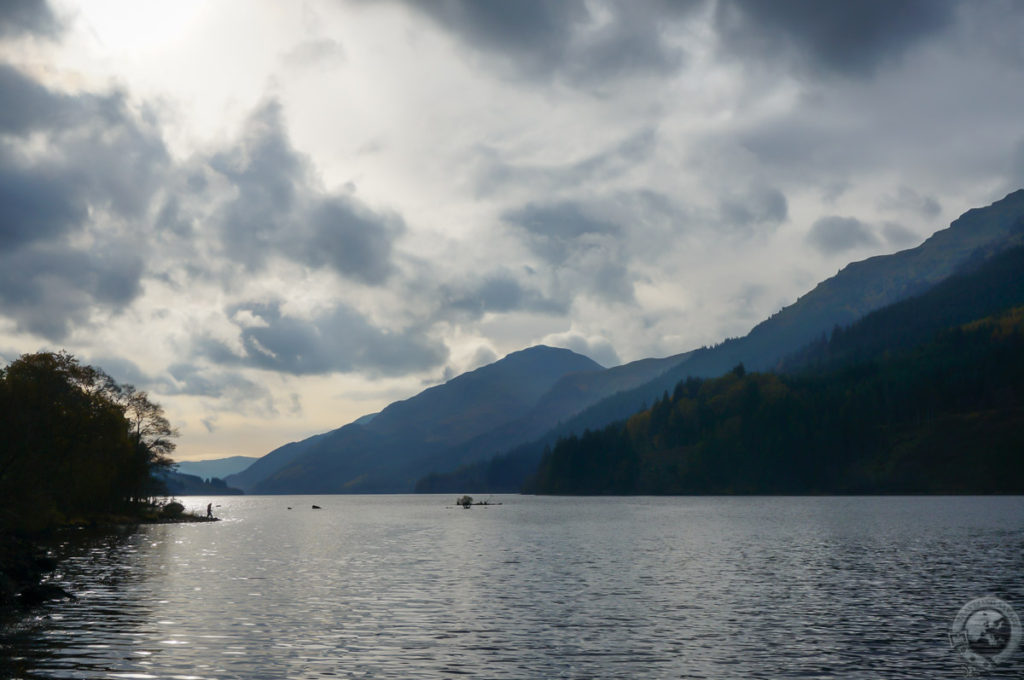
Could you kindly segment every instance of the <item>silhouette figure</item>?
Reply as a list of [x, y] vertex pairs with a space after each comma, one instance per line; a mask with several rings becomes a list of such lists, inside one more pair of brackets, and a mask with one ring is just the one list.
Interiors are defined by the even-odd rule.
[[213, 517], [212, 510], [212, 503], [209, 503], [207, 507], [207, 518], [211, 518]]

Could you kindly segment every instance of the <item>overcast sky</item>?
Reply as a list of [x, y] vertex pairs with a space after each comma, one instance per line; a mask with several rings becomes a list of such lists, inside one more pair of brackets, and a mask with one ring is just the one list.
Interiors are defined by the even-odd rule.
[[609, 366], [650, 356], [667, 356], [741, 334], [853, 260], [912, 247], [971, 207], [988, 204], [1024, 183], [1024, 2], [754, 0], [494, 2], [139, 0], [40, 3], [10, 0], [0, 3], [0, 359], [62, 348], [151, 393], [181, 430], [177, 459], [264, 454], [281, 444], [339, 426], [438, 382], [536, 343], [568, 347]]

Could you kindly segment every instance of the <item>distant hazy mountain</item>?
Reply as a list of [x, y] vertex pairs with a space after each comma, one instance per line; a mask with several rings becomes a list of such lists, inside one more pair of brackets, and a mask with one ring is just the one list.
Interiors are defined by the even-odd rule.
[[[717, 377], [742, 362], [750, 371], [778, 368], [783, 359], [838, 327], [848, 325], [872, 311], [923, 292], [958, 271], [967, 270], [1014, 246], [1024, 244], [1024, 190], [1020, 190], [985, 208], [972, 209], [916, 248], [852, 263], [773, 316], [754, 327], [748, 335], [694, 351], [684, 361], [649, 382], [634, 389], [621, 391], [588, 407], [535, 440], [502, 455], [492, 468], [520, 471], [539, 461], [545, 446], [551, 445], [560, 437], [595, 429], [629, 416], [646, 407], [687, 377]], [[464, 480], [481, 480], [490, 476], [482, 468], [490, 463], [486, 462], [462, 470], [449, 481], [435, 479], [418, 487], [424, 490], [445, 489]], [[491, 489], [459, 487], [466, 492], [479, 492]]]
[[156, 478], [163, 482], [167, 489], [168, 494], [174, 496], [205, 495], [236, 495], [244, 493], [239, 489], [228, 485], [221, 479], [217, 478], [211, 479], [209, 483], [199, 476], [177, 472], [166, 471], [157, 474]]
[[198, 461], [184, 461], [177, 463], [177, 471], [182, 474], [199, 476], [204, 479], [213, 478], [223, 479], [246, 468], [256, 461], [256, 457], [236, 456]]
[[342, 428], [279, 448], [261, 459], [241, 474], [232, 476], [228, 482], [261, 493], [322, 493], [411, 491], [415, 480], [429, 472], [438, 455], [529, 414], [532, 408], [564, 375], [602, 370], [597, 362], [568, 350], [539, 346], [508, 355], [504, 359], [462, 375], [405, 400], [390, 405], [371, 419], [363, 418]]
[[254, 463], [239, 473], [228, 476], [225, 480], [229, 485], [242, 489], [249, 492], [260, 482], [290, 464], [293, 460], [309, 451], [317, 441], [328, 436], [331, 432], [316, 435], [301, 441], [286, 444], [257, 459]]

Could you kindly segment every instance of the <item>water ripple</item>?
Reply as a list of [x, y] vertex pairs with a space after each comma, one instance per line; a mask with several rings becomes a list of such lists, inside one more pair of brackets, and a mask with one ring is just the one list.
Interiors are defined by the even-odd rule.
[[[146, 526], [112, 535], [69, 535], [57, 549], [67, 555], [55, 580], [80, 595], [77, 602], [52, 604], [0, 639], [1, 670], [17, 678], [176, 678], [183, 680], [282, 678], [447, 677], [460, 675], [493, 678], [666, 677], [697, 678], [936, 678], [962, 675], [961, 661], [949, 650], [948, 628], [961, 605], [980, 595], [995, 594], [1024, 609], [1024, 498], [678, 498], [582, 499], [505, 497], [503, 506], [447, 511], [445, 497], [382, 497], [241, 497], [195, 500], [200, 506], [214, 499], [227, 521], [215, 524]], [[322, 505], [320, 512], [284, 512], [284, 508]], [[1022, 671], [1017, 662], [1000, 669], [1011, 675]]]

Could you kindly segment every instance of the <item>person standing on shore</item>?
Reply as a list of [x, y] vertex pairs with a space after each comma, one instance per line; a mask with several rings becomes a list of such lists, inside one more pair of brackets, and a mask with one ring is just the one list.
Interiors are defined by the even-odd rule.
[[212, 502], [208, 503], [207, 510], [207, 518], [211, 518], [213, 517], [212, 512]]

